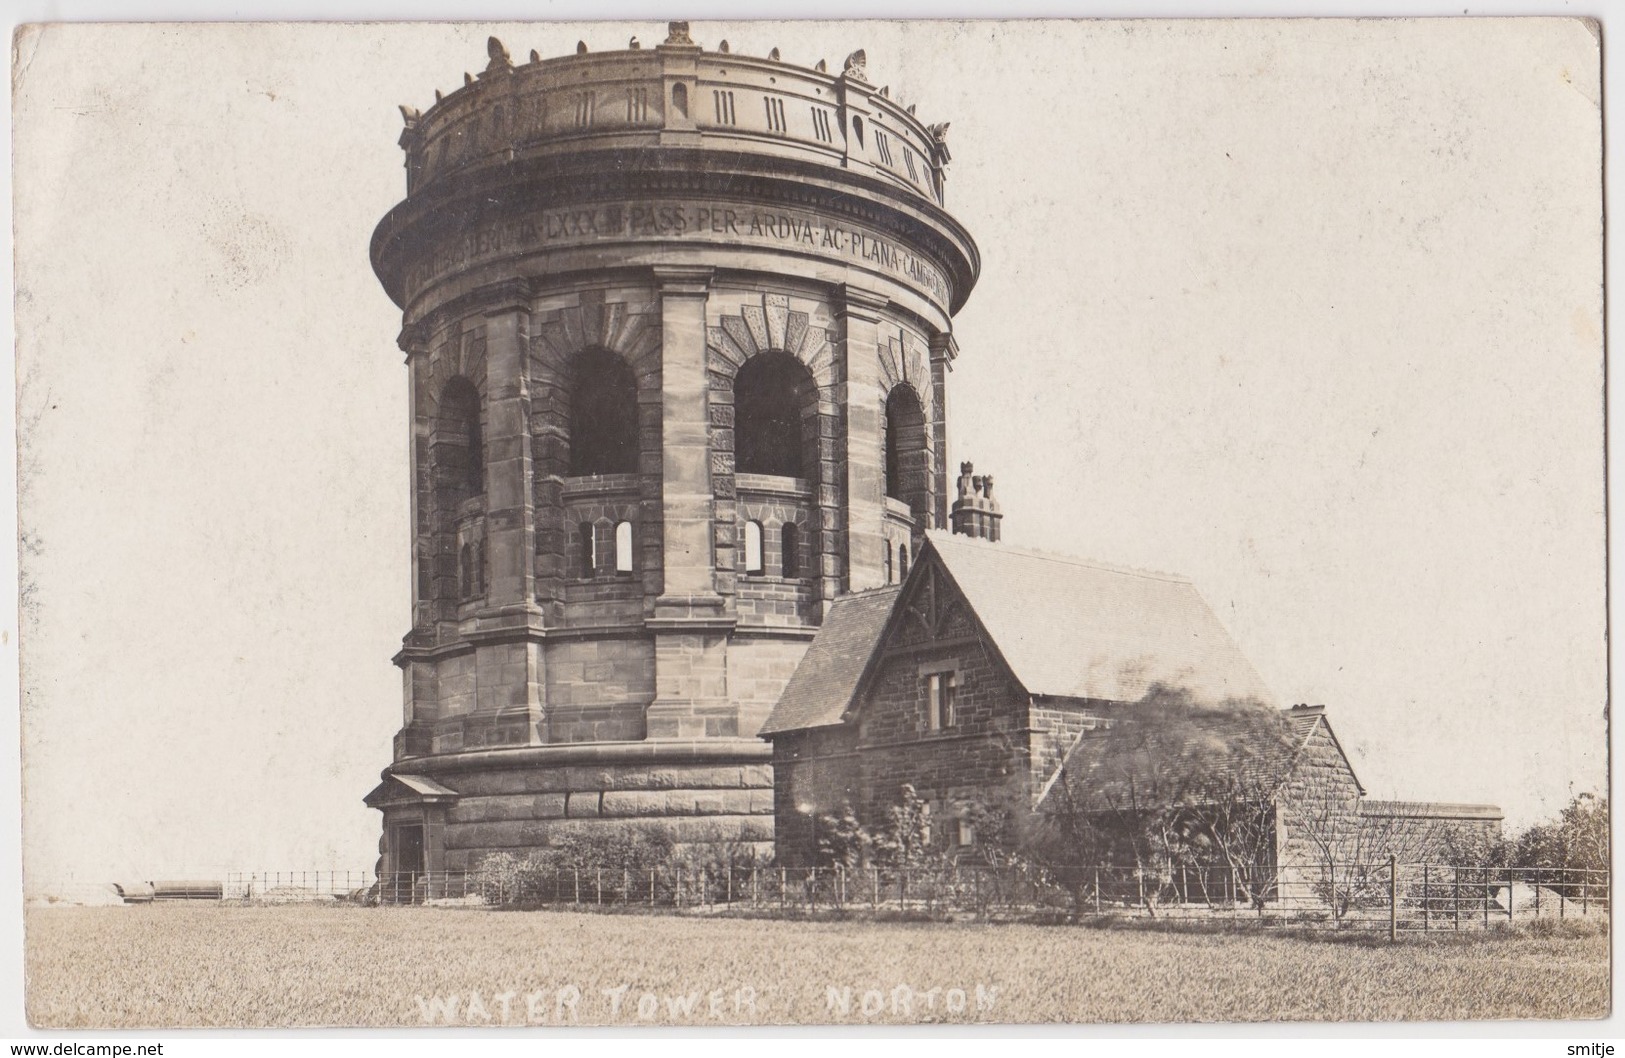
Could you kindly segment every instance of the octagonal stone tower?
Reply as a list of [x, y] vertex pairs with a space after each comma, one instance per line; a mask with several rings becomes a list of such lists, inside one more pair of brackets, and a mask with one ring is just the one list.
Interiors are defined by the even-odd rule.
[[563, 827], [665, 826], [679, 841], [772, 840], [770, 746], [755, 737], [833, 597], [901, 578], [921, 531], [947, 523], [943, 383], [956, 351], [950, 323], [978, 276], [975, 243], [943, 209], [946, 126], [927, 127], [868, 80], [861, 50], [837, 74], [695, 45], [681, 22], [660, 46], [515, 63], [494, 38], [485, 69], [424, 113], [402, 106], [408, 194], [375, 229], [372, 265], [402, 315], [411, 404], [413, 622], [396, 662], [404, 671], [404, 718], [390, 765], [366, 802], [384, 813], [381, 871], [406, 872], [472, 868], [486, 852], [541, 847]]

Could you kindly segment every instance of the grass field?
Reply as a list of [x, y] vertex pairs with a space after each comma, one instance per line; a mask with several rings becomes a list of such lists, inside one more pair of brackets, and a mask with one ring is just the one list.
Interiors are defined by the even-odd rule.
[[1597, 1018], [1609, 1013], [1609, 957], [1607, 937], [1553, 938], [1478, 933], [1400, 941], [1047, 926], [774, 921], [550, 912], [496, 913], [464, 909], [174, 905], [38, 908], [27, 911], [27, 1010], [38, 1027], [315, 1026], [458, 1024], [661, 1024], [902, 1023]]

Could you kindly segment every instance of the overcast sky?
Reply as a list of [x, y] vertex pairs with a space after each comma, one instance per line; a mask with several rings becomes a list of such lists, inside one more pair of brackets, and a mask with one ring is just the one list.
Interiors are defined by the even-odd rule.
[[[1282, 702], [1324, 702], [1363, 782], [1375, 795], [1498, 802], [1517, 826], [1606, 781], [1599, 74], [1595, 41], [1580, 22], [1286, 23], [693, 24], [697, 42], [808, 64], [867, 48], [870, 76], [930, 122], [951, 121], [948, 205], [981, 245], [983, 277], [954, 324], [962, 355], [950, 380], [949, 459], [996, 475], [1008, 542], [1191, 576]], [[409, 621], [406, 371], [394, 342], [400, 320], [367, 263], [371, 227], [404, 193], [398, 102], [422, 108], [484, 65], [489, 32], [519, 56], [660, 42], [662, 22], [608, 25], [57, 28], [23, 42], [18, 65], [16, 157], [26, 833], [30, 875], [41, 884], [219, 869], [371, 868], [379, 818], [363, 806], [400, 723], [400, 676], [389, 662]]]

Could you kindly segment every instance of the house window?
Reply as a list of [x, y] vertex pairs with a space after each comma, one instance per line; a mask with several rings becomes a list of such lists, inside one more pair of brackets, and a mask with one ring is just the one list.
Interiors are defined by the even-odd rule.
[[971, 821], [962, 818], [957, 820], [956, 844], [961, 847], [973, 846], [975, 842], [975, 830], [974, 825]]
[[781, 575], [788, 580], [799, 575], [800, 555], [799, 527], [793, 523], [785, 523], [781, 530]]
[[633, 573], [633, 530], [631, 521], [618, 522], [615, 528], [615, 568], [618, 573]]
[[761, 574], [763, 569], [762, 525], [756, 521], [747, 521], [744, 528], [744, 567], [747, 574]]
[[956, 673], [952, 671], [929, 672], [926, 676], [928, 730], [934, 731], [945, 730], [955, 725], [955, 707]]

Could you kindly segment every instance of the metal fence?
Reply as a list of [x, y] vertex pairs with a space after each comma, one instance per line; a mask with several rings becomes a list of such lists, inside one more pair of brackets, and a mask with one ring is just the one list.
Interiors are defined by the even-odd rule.
[[650, 868], [525, 868], [503, 872], [457, 871], [383, 875], [371, 895], [382, 904], [462, 901], [504, 906], [641, 907], [695, 912], [726, 911], [803, 915], [824, 912], [962, 914], [988, 919], [1109, 916], [1398, 932], [1470, 929], [1531, 919], [1606, 916], [1609, 910], [1608, 872], [1573, 869], [1481, 868], [1383, 862], [1286, 867], [1268, 872], [1217, 867], [1178, 867], [1158, 872], [1108, 866], [1047, 870], [969, 866], [920, 867], [798, 868], [759, 866], [707, 869], [674, 866]]
[[223, 898], [229, 899], [277, 902], [296, 902], [354, 898], [361, 899], [372, 890], [375, 879], [370, 871], [315, 870], [311, 871], [265, 871], [228, 873], [223, 888]]

